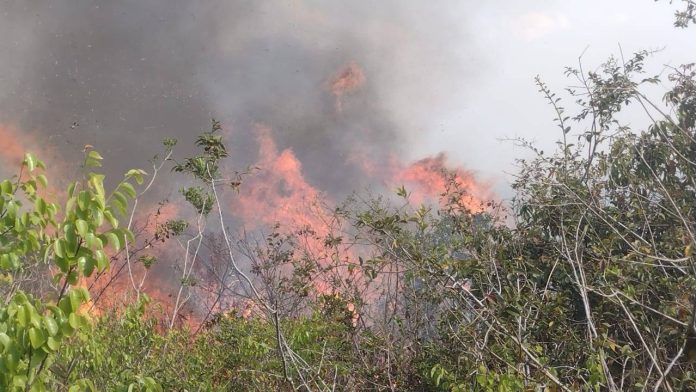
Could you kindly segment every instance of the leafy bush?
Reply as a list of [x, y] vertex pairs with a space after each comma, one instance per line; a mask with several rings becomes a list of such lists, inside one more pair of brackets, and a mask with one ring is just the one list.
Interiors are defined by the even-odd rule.
[[[140, 194], [133, 184], [143, 184], [144, 171], [131, 169], [108, 195], [103, 175], [92, 172], [102, 164], [96, 151], [85, 152], [84, 178], [69, 185], [62, 205], [48, 196], [44, 163], [27, 153], [18, 176], [0, 183], [0, 328], [0, 390], [137, 391], [358, 390], [362, 391], [675, 390], [696, 390], [696, 313], [694, 248], [696, 240], [696, 72], [693, 64], [672, 69], [663, 102], [653, 102], [642, 91], [660, 79], [645, 74], [646, 51], [627, 58], [611, 59], [595, 71], [566, 69], [576, 87], [567, 90], [578, 112], [569, 115], [563, 100], [538, 78], [539, 89], [555, 113], [560, 133], [556, 151], [546, 154], [527, 142], [533, 157], [521, 161], [513, 189], [516, 195], [508, 207], [490, 201], [481, 212], [467, 208], [466, 189], [454, 173], [443, 173], [448, 182], [439, 204], [413, 206], [404, 187], [396, 191], [403, 204], [384, 197], [355, 198], [325, 213], [327, 227], [285, 231], [277, 226], [261, 240], [230, 238], [220, 197], [224, 185], [238, 192], [243, 173], [221, 180], [227, 151], [217, 122], [195, 141], [201, 154], [175, 162], [172, 169], [194, 182], [180, 191], [198, 218], [195, 225], [178, 218], [156, 225], [155, 234], [140, 249], [175, 238], [184, 249], [180, 286], [172, 309], [151, 303], [131, 277], [134, 302], [128, 306], [111, 309], [91, 321], [86, 309], [93, 305], [83, 281], [108, 269], [112, 261], [125, 256], [127, 268], [137, 252], [131, 226], [136, 202], [171, 156], [175, 140], [164, 141], [167, 153]], [[178, 326], [177, 319], [188, 300], [204, 291], [215, 298], [199, 326]], [[650, 122], [644, 129], [632, 129], [616, 119], [629, 106], [638, 108]], [[693, 23], [693, 2], [684, 0], [686, 8], [676, 15], [680, 27]], [[137, 258], [147, 272], [157, 258], [146, 253]], [[208, 219], [217, 215], [218, 237], [205, 230]], [[195, 268], [206, 258], [206, 276]], [[209, 286], [195, 286], [199, 272]], [[119, 218], [130, 214], [127, 227], [119, 226]]]
[[[50, 369], [58, 353], [72, 336], [91, 333], [89, 317], [80, 308], [90, 300], [89, 292], [78, 284], [80, 279], [91, 276], [95, 271], [103, 271], [110, 266], [106, 246], [116, 253], [132, 236], [129, 230], [119, 228], [117, 216], [125, 213], [128, 198], [136, 197], [131, 181], [142, 182], [143, 171], [130, 170], [109, 196], [104, 192], [104, 175], [88, 172], [83, 180], [70, 183], [66, 194], [67, 200], [63, 208], [41, 196], [48, 183], [47, 177], [39, 172], [46, 165], [28, 153], [22, 164], [22, 171], [13, 181], [7, 180], [0, 183], [0, 267], [6, 283], [1, 287], [6, 299], [0, 307], [0, 341], [2, 352], [0, 359], [0, 385], [3, 390], [44, 390], [56, 377]], [[42, 293], [47, 298], [39, 298], [24, 291], [32, 282], [24, 279], [26, 272], [47, 267], [57, 291]], [[88, 169], [100, 166], [101, 156], [95, 151], [88, 151], [83, 166]], [[76, 386], [91, 387], [91, 381], [81, 379]]]

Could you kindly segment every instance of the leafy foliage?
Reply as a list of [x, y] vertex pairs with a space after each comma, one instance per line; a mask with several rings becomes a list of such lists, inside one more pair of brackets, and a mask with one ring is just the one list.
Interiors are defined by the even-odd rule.
[[[125, 213], [128, 198], [135, 197], [131, 181], [142, 182], [143, 171], [131, 170], [108, 197], [104, 187], [104, 175], [88, 172], [84, 180], [71, 183], [66, 194], [67, 200], [63, 208], [43, 197], [42, 192], [48, 185], [48, 179], [40, 171], [45, 168], [44, 163], [28, 153], [22, 164], [22, 171], [13, 181], [5, 180], [0, 187], [0, 268], [5, 278], [1, 287], [6, 299], [0, 307], [0, 387], [4, 390], [45, 390], [55, 378], [55, 374], [50, 370], [56, 355], [70, 338], [76, 335], [89, 335], [91, 326], [89, 318], [80, 308], [90, 301], [89, 291], [79, 285], [80, 280], [109, 267], [108, 250], [116, 252], [133, 236], [128, 230], [119, 227], [117, 217]], [[45, 298], [40, 298], [22, 290], [28, 283], [20, 278], [29, 270], [45, 267], [52, 273], [52, 281], [60, 289], [46, 294]], [[83, 166], [88, 169], [101, 166], [101, 156], [95, 151], [88, 151]], [[90, 388], [91, 382], [78, 379], [75, 388]]]
[[[169, 219], [156, 227], [143, 249], [174, 237], [184, 249], [180, 283], [173, 310], [151, 303], [130, 278], [137, 295], [129, 306], [108, 310], [93, 321], [85, 310], [92, 299], [83, 281], [108, 269], [112, 260], [124, 251], [130, 273], [135, 235], [118, 223], [126, 215], [146, 172], [131, 169], [108, 195], [102, 174], [94, 173], [104, 159], [95, 151], [85, 151], [84, 178], [69, 185], [62, 204], [50, 199], [44, 163], [27, 153], [18, 176], [0, 183], [0, 314], [0, 390], [135, 391], [357, 390], [364, 391], [545, 391], [694, 390], [696, 353], [696, 267], [694, 256], [696, 237], [696, 76], [693, 63], [671, 69], [663, 102], [652, 102], [643, 91], [647, 85], [666, 82], [644, 73], [650, 52], [639, 52], [628, 58], [612, 58], [596, 70], [565, 69], [575, 87], [566, 90], [574, 105], [570, 106], [538, 77], [538, 89], [552, 107], [560, 133], [556, 151], [546, 154], [523, 140], [533, 156], [520, 162], [513, 188], [515, 195], [509, 207], [490, 201], [483, 211], [471, 211], [465, 204], [466, 189], [453, 173], [442, 173], [449, 183], [437, 204], [411, 205], [406, 188], [397, 189], [398, 202], [386, 197], [353, 197], [340, 206], [321, 213], [327, 227], [272, 228], [268, 235], [230, 239], [219, 196], [224, 188], [240, 191], [242, 174], [222, 180], [227, 150], [217, 121], [195, 141], [201, 153], [176, 163], [172, 169], [196, 183], [182, 189], [182, 196], [198, 215], [195, 226], [184, 219]], [[212, 300], [199, 325], [175, 327], [176, 316], [195, 295]], [[634, 130], [620, 120], [627, 108], [639, 110], [649, 120], [646, 127]], [[676, 14], [678, 27], [694, 23], [694, 3], [684, 0], [686, 8]], [[164, 260], [143, 253], [136, 264], [147, 272]], [[206, 221], [214, 210], [220, 218], [218, 237], [206, 231]], [[176, 140], [165, 140], [168, 163]]]

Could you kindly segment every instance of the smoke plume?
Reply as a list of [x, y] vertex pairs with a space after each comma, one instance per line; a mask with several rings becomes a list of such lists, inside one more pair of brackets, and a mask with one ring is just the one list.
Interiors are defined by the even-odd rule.
[[[145, 165], [147, 158], [158, 152], [162, 137], [177, 137], [185, 150], [197, 133], [206, 128], [212, 116], [222, 119], [231, 133], [235, 162], [246, 165], [255, 159], [256, 123], [262, 123], [273, 129], [273, 136], [280, 149], [290, 148], [302, 163], [309, 181], [328, 192], [339, 194], [364, 186], [361, 166], [351, 159], [359, 153], [385, 165], [387, 157], [404, 153], [410, 133], [428, 131], [419, 128], [428, 106], [438, 104], [434, 96], [453, 74], [473, 75], [446, 47], [448, 34], [466, 23], [451, 16], [452, 7], [405, 4], [396, 1], [335, 3], [304, 0], [276, 2], [230, 1], [134, 0], [121, 2], [56, 0], [40, 1], [3, 0], [0, 4], [0, 124], [36, 134], [68, 159], [89, 143], [102, 151], [111, 170], [121, 171], [129, 166]], [[409, 98], [409, 108], [401, 103]]]
[[[409, 148], [416, 134], [427, 132], [428, 114], [448, 97], [448, 90], [465, 88], [465, 81], [477, 73], [449, 49], [466, 36], [466, 9], [472, 6], [453, 0], [436, 3], [399, 1], [359, 2], [213, 0], [202, 2], [175, 0], [76, 1], [70, 0], [0, 0], [0, 172], [7, 173], [20, 161], [23, 149], [31, 149], [51, 164], [79, 163], [85, 145], [92, 145], [104, 155], [108, 178], [118, 178], [127, 169], [147, 166], [147, 159], [161, 151], [160, 141], [166, 137], [178, 138], [177, 156], [193, 153], [193, 139], [203, 130], [208, 130], [211, 117], [222, 121], [227, 134], [233, 166], [257, 165], [261, 171], [244, 186], [235, 205], [243, 207], [236, 218], [249, 227], [302, 216], [300, 204], [322, 196], [338, 202], [350, 192], [369, 186], [394, 189], [402, 182], [414, 184], [418, 193], [433, 197], [442, 191], [442, 180], [428, 173], [448, 166], [444, 155], [412, 163]], [[154, 191], [158, 198], [175, 197], [179, 185], [165, 180]], [[467, 186], [477, 187], [470, 174], [466, 173]]]

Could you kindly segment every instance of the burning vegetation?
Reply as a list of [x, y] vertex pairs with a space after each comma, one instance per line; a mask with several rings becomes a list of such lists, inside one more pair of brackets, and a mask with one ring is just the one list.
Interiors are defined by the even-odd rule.
[[[136, 53], [145, 70], [131, 79], [122, 63], [77, 50], [74, 64], [52, 50], [52, 37], [32, 43], [68, 66], [78, 90], [96, 69], [114, 71], [95, 84], [129, 92], [116, 80], [155, 92], [156, 100], [137, 94], [113, 107], [109, 94], [90, 90], [55, 101], [55, 93], [70, 90], [61, 78], [32, 80], [27, 89], [39, 85], [60, 114], [73, 104], [122, 123], [167, 117], [152, 128], [175, 125], [145, 169], [130, 167], [138, 147], [125, 151], [116, 143], [105, 143], [104, 156], [79, 121], [49, 137], [28, 118], [0, 125], [0, 391], [193, 391], [267, 390], [292, 391], [453, 391], [696, 390], [696, 301], [690, 294], [696, 286], [696, 211], [696, 102], [696, 67], [692, 64], [671, 69], [663, 104], [651, 101], [643, 85], [660, 81], [644, 74], [647, 51], [609, 61], [590, 73], [570, 68], [565, 71], [582, 85], [567, 91], [579, 114], [568, 116], [560, 98], [537, 78], [538, 89], [556, 114], [561, 134], [557, 150], [546, 154], [530, 146], [530, 158], [519, 161], [510, 202], [499, 201], [487, 183], [443, 153], [411, 161], [398, 154], [398, 134], [380, 102], [374, 61], [351, 61], [342, 52], [317, 65], [294, 52], [283, 63], [321, 71], [311, 78], [267, 71], [254, 55], [270, 41], [251, 39], [253, 49], [225, 42], [236, 61], [250, 61], [274, 93], [250, 88], [244, 113], [233, 110], [228, 129], [217, 119], [191, 139], [189, 121], [199, 98], [195, 81], [162, 88], [160, 74], [146, 65], [149, 53], [159, 62], [168, 53], [205, 54], [210, 31], [196, 29], [181, 18], [193, 8], [176, 0], [165, 11], [182, 25], [180, 46], [148, 52], [166, 32], [150, 25]], [[131, 25], [112, 22], [158, 16], [144, 1], [115, 16], [109, 3], [83, 12], [109, 16], [94, 30], [94, 19], [65, 28], [75, 40], [88, 36], [99, 43], [133, 38]], [[628, 103], [640, 107], [651, 121], [642, 129], [631, 129], [616, 119]], [[313, 30], [327, 23], [326, 16], [301, 7], [297, 17]], [[162, 75], [172, 76], [195, 68], [192, 63], [162, 62]], [[692, 2], [677, 15], [677, 26], [686, 27], [696, 19]], [[231, 64], [217, 59], [192, 80], [205, 79]], [[401, 29], [379, 29], [380, 37], [405, 36]], [[170, 99], [188, 104], [181, 106], [152, 103]], [[52, 32], [56, 22], [31, 27]], [[86, 103], [75, 97], [95, 94], [95, 101]], [[244, 87], [249, 74], [235, 78]], [[207, 91], [225, 88], [210, 82]], [[200, 7], [213, 15], [219, 9]], [[76, 70], [85, 61], [85, 75]]]

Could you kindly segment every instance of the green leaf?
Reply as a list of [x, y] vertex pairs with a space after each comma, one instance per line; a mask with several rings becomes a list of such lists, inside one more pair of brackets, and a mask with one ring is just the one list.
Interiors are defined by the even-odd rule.
[[144, 377], [143, 379], [143, 383], [147, 391], [158, 392], [162, 391], [162, 388], [153, 378], [149, 377]]
[[125, 196], [121, 193], [117, 191], [113, 193], [113, 197], [112, 204], [116, 207], [118, 211], [121, 215], [126, 215], [127, 211], [128, 202]]
[[90, 196], [89, 192], [85, 191], [81, 191], [78, 195], [78, 197], [77, 201], [79, 209], [84, 211], [87, 210], [90, 204]]
[[39, 174], [41, 175], [36, 176], [36, 180], [41, 184], [43, 188], [46, 188], [48, 184], [48, 181], [45, 175], [43, 174]]
[[94, 252], [94, 256], [97, 266], [98, 270], [102, 271], [106, 270], [109, 266], [109, 262], [108, 258], [102, 250], [98, 250]]
[[90, 174], [89, 183], [94, 190], [99, 199], [101, 199], [101, 204], [103, 208], [104, 205], [103, 199], [105, 198], [104, 184], [103, 184], [105, 176], [100, 174], [94, 174]]
[[36, 158], [30, 153], [26, 153], [24, 159], [23, 164], [27, 167], [30, 172], [33, 171], [36, 167]]
[[114, 216], [110, 209], [108, 209], [104, 211], [104, 216], [111, 226], [114, 229], [118, 228], [119, 222]]
[[35, 307], [28, 303], [26, 305], [30, 319], [30, 324], [38, 328], [41, 327], [42, 322], [42, 318], [37, 311]]
[[121, 244], [118, 236], [115, 232], [111, 231], [104, 234], [104, 235], [107, 239], [109, 245], [110, 245], [115, 249], [113, 250], [119, 251], [121, 247]]
[[34, 349], [38, 349], [40, 347], [45, 343], [46, 339], [46, 338], [44, 334], [40, 329], [36, 328], [30, 328], [29, 331], [29, 336], [31, 344]]
[[26, 375], [16, 375], [11, 379], [12, 381], [12, 386], [19, 389], [20, 390], [24, 390], [26, 386], [27, 382], [27, 378]]
[[134, 188], [131, 184], [127, 182], [123, 182], [118, 188], [122, 191], [132, 199], [136, 197], [136, 192]]
[[78, 265], [80, 268], [82, 272], [86, 277], [90, 277], [94, 271], [95, 265], [93, 258], [89, 257], [82, 257], [78, 259]]
[[92, 250], [99, 250], [103, 249], [103, 244], [101, 239], [100, 239], [91, 232], [88, 232], [86, 236], [85, 237], [85, 241], [88, 248]]
[[133, 177], [136, 181], [137, 184], [142, 185], [143, 183], [143, 176], [148, 174], [146, 172], [140, 169], [131, 169], [126, 173], [125, 177], [128, 178]]
[[72, 270], [67, 274], [66, 278], [66, 282], [67, 281], [69, 285], [76, 285], [79, 281], [79, 275], [78, 271], [74, 270]]
[[87, 153], [87, 154], [85, 158], [84, 165], [87, 167], [101, 167], [101, 160], [103, 160], [103, 157], [96, 151], [92, 150]]
[[82, 301], [85, 303], [87, 303], [90, 299], [90, 294], [86, 287], [80, 287], [76, 289], [76, 290], [81, 297]]
[[75, 206], [76, 201], [77, 203], [77, 198], [73, 197], [70, 197], [67, 201], [65, 207], [66, 213], [69, 213], [73, 211]]
[[66, 249], [70, 254], [74, 254], [77, 249], [78, 242], [74, 226], [71, 224], [67, 224], [64, 228], [65, 239], [66, 243]]
[[[68, 322], [63, 322], [65, 323], [61, 324], [61, 330], [62, 334], [66, 336], [70, 336], [74, 333], [75, 329], [70, 324], [69, 319]], [[71, 313], [71, 315], [73, 314], [75, 313]]]
[[51, 350], [56, 351], [60, 348], [60, 340], [56, 338], [49, 336], [47, 339], [47, 345]]
[[3, 180], [5, 181], [0, 182], [0, 192], [4, 194], [8, 194], [8, 195], [13, 193], [14, 187], [11, 181], [7, 180]]
[[77, 290], [75, 289], [71, 289], [68, 293], [68, 297], [72, 311], [71, 315], [72, 314], [77, 311], [82, 303], [82, 297], [81, 293]]
[[125, 237], [127, 242], [131, 243], [135, 241], [135, 238], [132, 232], [133, 231], [131, 231], [127, 229], [122, 229], [121, 231]]
[[57, 257], [64, 258], [66, 257], [64, 242], [64, 241], [60, 239], [59, 239], [54, 242], [54, 251]]
[[78, 316], [77, 313], [70, 313], [68, 317], [68, 323], [71, 328], [75, 329], [79, 329], [80, 327], [80, 321]]
[[45, 201], [41, 198], [37, 198], [34, 204], [35, 210], [41, 214], [41, 215], [45, 215], [46, 213], [46, 205]]
[[50, 336], [55, 336], [58, 332], [59, 331], [58, 326], [54, 318], [47, 315], [43, 319], [46, 330]]
[[90, 234], [89, 231], [89, 225], [86, 221], [79, 219], [74, 222], [78, 232], [78, 233], [81, 237], [86, 239], [87, 235]]
[[90, 209], [90, 213], [92, 214], [92, 221], [95, 225], [95, 226], [99, 227], [103, 224], [104, 216], [103, 212], [102, 207], [93, 204]]
[[70, 266], [70, 262], [66, 258], [60, 257], [56, 257], [54, 260], [55, 263], [63, 273], [67, 273], [67, 270], [68, 272]]
[[99, 160], [103, 160], [103, 158], [97, 151], [93, 150], [89, 151], [89, 152], [87, 156], [92, 159]]
[[2, 347], [3, 351], [7, 349], [10, 345], [11, 343], [11, 339], [6, 333], [2, 332], [0, 332], [0, 346]]
[[73, 197], [77, 182], [73, 182], [68, 186], [67, 193], [67, 197], [69, 198]]

